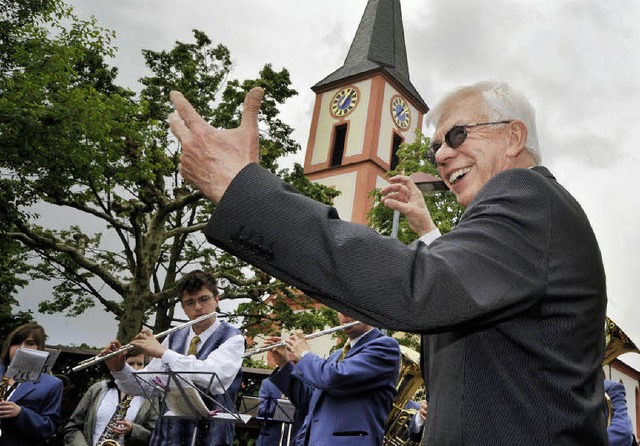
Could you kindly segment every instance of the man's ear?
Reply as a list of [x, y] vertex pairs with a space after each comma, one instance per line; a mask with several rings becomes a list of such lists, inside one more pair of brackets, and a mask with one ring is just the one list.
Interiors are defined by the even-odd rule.
[[527, 128], [523, 121], [515, 120], [510, 123], [508, 136], [509, 140], [509, 146], [507, 152], [508, 156], [516, 157], [522, 153], [525, 150], [528, 133]]

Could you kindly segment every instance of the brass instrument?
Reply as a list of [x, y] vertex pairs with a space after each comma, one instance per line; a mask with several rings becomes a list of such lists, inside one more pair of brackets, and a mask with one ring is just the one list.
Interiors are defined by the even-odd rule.
[[0, 383], [0, 402], [5, 401], [7, 393], [8, 393], [11, 387], [9, 383], [9, 378], [7, 377], [3, 377]]
[[[635, 352], [640, 354], [640, 350], [622, 330], [608, 317], [606, 319], [605, 332], [606, 342], [605, 353], [602, 365], [605, 366], [610, 364], [619, 356], [624, 353]], [[605, 401], [607, 409], [607, 427], [609, 427], [614, 414], [614, 408], [610, 397], [605, 393]]]
[[117, 406], [115, 411], [105, 429], [98, 440], [95, 446], [120, 446], [117, 440], [118, 436], [115, 432], [115, 430], [118, 421], [123, 420], [131, 403], [133, 396], [127, 394], [122, 399]]
[[[361, 324], [362, 323], [358, 321], [354, 321], [349, 323], [339, 326], [334, 327], [307, 335], [305, 335], [304, 340], [312, 339], [332, 333], [339, 331]], [[287, 344], [283, 341], [280, 342], [249, 350], [244, 353], [242, 357], [246, 357], [265, 352], [276, 348], [285, 346]]]
[[[76, 366], [71, 369], [74, 373], [100, 363], [107, 359], [114, 357], [131, 350], [136, 347], [132, 344], [126, 344], [118, 349], [104, 355], [98, 355], [92, 358], [82, 361]], [[214, 313], [206, 314], [177, 326], [157, 334], [153, 336], [158, 339], [179, 330], [193, 325], [205, 320], [216, 316], [215, 311]]]
[[417, 445], [421, 442], [414, 442], [408, 439], [409, 426], [414, 415], [417, 411], [413, 409], [405, 409], [405, 406], [419, 388], [423, 383], [419, 365], [420, 361], [420, 353], [400, 344], [401, 356], [401, 361], [399, 374], [396, 386], [397, 395], [385, 425], [385, 434], [383, 440], [383, 446], [412, 446]]
[[607, 317], [605, 328], [606, 344], [605, 353], [602, 365], [604, 366], [609, 364], [615, 360], [620, 354], [632, 352], [640, 353], [640, 350], [631, 340], [611, 319]]
[[[0, 383], [0, 402], [5, 401], [7, 393], [8, 393], [11, 387], [9, 383], [9, 378], [7, 377], [3, 377]], [[2, 431], [0, 428], [0, 438], [2, 434]]]

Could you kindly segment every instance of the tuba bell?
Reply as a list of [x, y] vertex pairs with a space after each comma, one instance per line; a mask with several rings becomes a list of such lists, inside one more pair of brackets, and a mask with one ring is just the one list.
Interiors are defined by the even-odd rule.
[[410, 446], [417, 445], [420, 443], [409, 440], [408, 434], [411, 421], [417, 410], [404, 408], [406, 405], [423, 383], [419, 365], [420, 361], [420, 353], [400, 344], [401, 356], [400, 370], [396, 386], [397, 396], [386, 422], [385, 429], [385, 435], [383, 439], [383, 446]]
[[[605, 366], [610, 364], [619, 356], [624, 353], [635, 352], [640, 354], [640, 350], [622, 330], [608, 317], [606, 317], [605, 334], [606, 342], [605, 353], [602, 365]], [[614, 410], [611, 399], [608, 394], [605, 393], [605, 398], [607, 422], [607, 427], [610, 426]]]

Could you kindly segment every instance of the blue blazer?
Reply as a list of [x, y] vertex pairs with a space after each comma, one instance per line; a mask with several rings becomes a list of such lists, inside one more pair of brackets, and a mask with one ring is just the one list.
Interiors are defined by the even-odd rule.
[[[11, 446], [38, 445], [46, 439], [55, 435], [61, 420], [61, 405], [63, 390], [63, 384], [61, 380], [49, 374], [41, 373], [39, 381], [29, 381], [19, 384], [8, 400], [18, 404], [22, 409], [18, 416], [12, 419], [1, 419], [0, 424], [2, 431], [0, 438], [0, 446]], [[4, 374], [5, 366], [0, 363], [0, 377]]]
[[382, 444], [385, 428], [385, 423], [396, 395], [396, 388], [400, 359], [400, 350], [396, 340], [383, 334], [377, 329], [372, 329], [349, 351], [344, 359], [337, 363], [341, 350], [336, 351], [326, 360], [312, 353], [306, 354], [295, 366], [290, 363], [272, 375], [271, 379], [290, 399], [296, 407], [308, 407], [308, 414], [293, 444], [315, 446], [365, 445], [378, 446]]
[[[633, 428], [632, 423], [627, 411], [626, 395], [624, 385], [610, 380], [604, 380], [604, 385], [605, 391], [611, 400], [613, 408], [613, 413], [610, 424], [607, 429], [610, 446], [631, 446], [633, 439]], [[608, 417], [608, 407], [604, 409]]]

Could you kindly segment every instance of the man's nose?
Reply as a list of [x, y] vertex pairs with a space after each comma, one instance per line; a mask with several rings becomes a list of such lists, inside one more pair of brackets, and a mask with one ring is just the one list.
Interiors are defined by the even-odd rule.
[[435, 159], [437, 164], [441, 164], [445, 162], [456, 154], [456, 149], [453, 149], [446, 144], [444, 141], [438, 150], [435, 155]]

